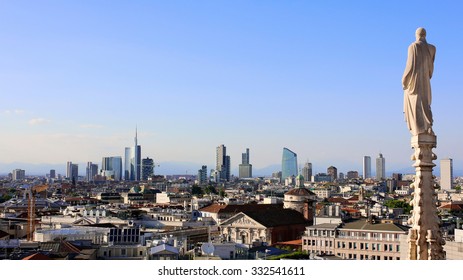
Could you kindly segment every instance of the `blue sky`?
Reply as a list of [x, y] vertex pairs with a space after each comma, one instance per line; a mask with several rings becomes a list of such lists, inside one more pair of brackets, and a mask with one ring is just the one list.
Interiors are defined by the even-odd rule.
[[408, 45], [413, 42], [415, 29], [421, 26], [427, 29], [429, 42], [437, 47], [434, 76], [432, 80], [434, 129], [438, 137], [438, 146], [435, 151], [439, 158], [452, 157], [457, 170], [462, 163], [462, 72], [463, 21], [460, 13], [463, 5], [457, 1], [299, 1], [0, 1], [0, 130], [0, 163], [22, 162], [65, 165], [66, 161], [100, 163], [102, 156], [123, 155], [124, 148], [133, 144], [134, 130], [137, 125], [143, 157], [150, 156], [158, 162], [187, 162], [214, 167], [216, 145], [225, 144], [236, 169], [246, 148], [250, 148], [252, 163], [256, 169], [280, 163], [282, 148], [287, 147], [297, 153], [299, 162], [310, 160], [318, 173], [333, 165], [340, 171], [361, 170], [361, 158], [368, 154], [374, 160], [380, 151], [385, 156], [387, 171], [411, 166], [410, 135], [403, 120], [401, 78], [405, 65]]

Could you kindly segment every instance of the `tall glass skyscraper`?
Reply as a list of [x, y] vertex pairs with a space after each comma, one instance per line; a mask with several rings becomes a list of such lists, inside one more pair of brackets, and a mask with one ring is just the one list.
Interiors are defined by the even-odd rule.
[[114, 156], [116, 157], [103, 157], [102, 160], [102, 175], [107, 177], [107, 180], [121, 181], [122, 179], [122, 157], [118, 156]]
[[144, 181], [148, 180], [149, 177], [154, 175], [154, 160], [148, 157], [144, 159], [142, 159], [142, 174], [141, 176]]
[[126, 147], [125, 150], [125, 161], [124, 176], [125, 180], [130, 181], [140, 181], [141, 177], [141, 147], [138, 143], [137, 135], [137, 131], [136, 129], [135, 139], [135, 143], [134, 147]]
[[282, 180], [284, 180], [289, 177], [292, 176], [297, 176], [298, 172], [297, 165], [297, 154], [293, 152], [287, 148], [283, 148], [282, 161]]
[[369, 156], [364, 156], [363, 159], [363, 179], [366, 179], [371, 178], [371, 157]]
[[216, 148], [216, 170], [219, 171], [220, 176], [220, 180], [229, 182], [230, 178], [230, 169], [231, 165], [230, 160], [230, 156], [226, 156], [226, 147], [222, 144]]
[[381, 153], [380, 153], [376, 159], [376, 179], [379, 181], [386, 179], [385, 164], [385, 159]]

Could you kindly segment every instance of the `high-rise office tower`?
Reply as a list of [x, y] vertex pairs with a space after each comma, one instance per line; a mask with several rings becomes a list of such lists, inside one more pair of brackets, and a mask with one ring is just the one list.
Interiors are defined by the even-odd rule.
[[94, 176], [98, 174], [98, 165], [91, 162], [87, 162], [86, 173], [86, 181], [89, 182], [93, 182], [94, 180]]
[[122, 179], [122, 157], [120, 156], [115, 156], [113, 157], [104, 157], [102, 158], [102, 162], [101, 175], [106, 177], [107, 180], [121, 181]]
[[450, 157], [445, 159], [441, 159], [440, 164], [440, 185], [442, 190], [449, 190], [453, 188], [453, 161]]
[[230, 168], [231, 170], [230, 161], [230, 156], [226, 156], [226, 147], [222, 144], [216, 148], [216, 169], [219, 173], [220, 179], [222, 181], [229, 181], [230, 179]]
[[284, 149], [283, 147], [282, 162], [282, 181], [291, 176], [296, 176], [298, 175], [297, 162], [297, 154], [285, 147]]
[[337, 181], [337, 168], [333, 166], [331, 166], [327, 168], [327, 173], [330, 177], [331, 175], [331, 180], [333, 183], [336, 179]]
[[55, 177], [56, 179], [56, 171], [53, 169], [51, 169], [50, 172], [50, 178], [54, 179]]
[[68, 163], [67, 161], [66, 177], [74, 183], [78, 181], [78, 164], [73, 164], [73, 163], [69, 161]]
[[154, 160], [148, 157], [144, 159], [142, 159], [142, 174], [141, 176], [144, 181], [148, 180], [148, 178], [153, 176], [154, 174]]
[[141, 178], [141, 147], [138, 143], [137, 134], [137, 128], [136, 131], [134, 141], [135, 142], [133, 147], [126, 147], [125, 150], [125, 160], [124, 175], [124, 179], [128, 181], [139, 181]]
[[25, 170], [20, 169], [16, 169], [12, 171], [12, 180], [21, 180], [25, 179]]
[[369, 156], [364, 156], [363, 159], [363, 179], [366, 179], [371, 178], [371, 157]]
[[245, 153], [242, 153], [242, 162], [239, 166], [239, 178], [252, 178], [252, 164], [248, 163], [250, 162], [249, 159], [250, 157], [249, 152], [249, 148], [247, 148]]
[[357, 179], [359, 176], [358, 172], [356, 171], [348, 171], [347, 174], [347, 179]]
[[312, 177], [312, 163], [311, 163], [307, 161], [304, 165], [303, 169], [302, 170], [302, 174], [306, 182], [310, 182]]
[[378, 156], [376, 159], [376, 180], [378, 180], [378, 181], [386, 179], [385, 164], [385, 159], [381, 153], [380, 152]]
[[207, 166], [205, 165], [203, 165], [201, 169], [198, 170], [198, 176], [197, 181], [198, 179], [198, 185], [203, 186], [203, 185], [207, 185], [208, 183], [207, 170]]

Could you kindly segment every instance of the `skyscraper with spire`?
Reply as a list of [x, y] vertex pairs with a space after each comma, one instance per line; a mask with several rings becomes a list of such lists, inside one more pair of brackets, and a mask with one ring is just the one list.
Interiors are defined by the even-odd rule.
[[124, 179], [128, 181], [140, 181], [141, 177], [141, 147], [138, 143], [137, 130], [137, 126], [136, 128], [134, 142], [134, 147], [125, 147], [125, 160], [124, 175]]

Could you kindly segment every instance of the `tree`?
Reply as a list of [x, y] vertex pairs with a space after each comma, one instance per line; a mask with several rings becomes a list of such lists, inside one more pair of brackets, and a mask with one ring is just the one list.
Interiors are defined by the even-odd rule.
[[406, 202], [407, 201], [392, 199], [394, 200], [388, 200], [383, 204], [389, 208], [400, 208], [404, 209], [404, 213], [410, 213], [411, 209], [412, 211], [412, 206], [408, 205], [410, 204]]
[[196, 185], [193, 185], [191, 191], [192, 195], [201, 195], [203, 194], [203, 190], [200, 186]]
[[207, 194], [218, 194], [218, 193], [215, 187], [211, 185], [210, 185], [206, 187], [204, 191]]

